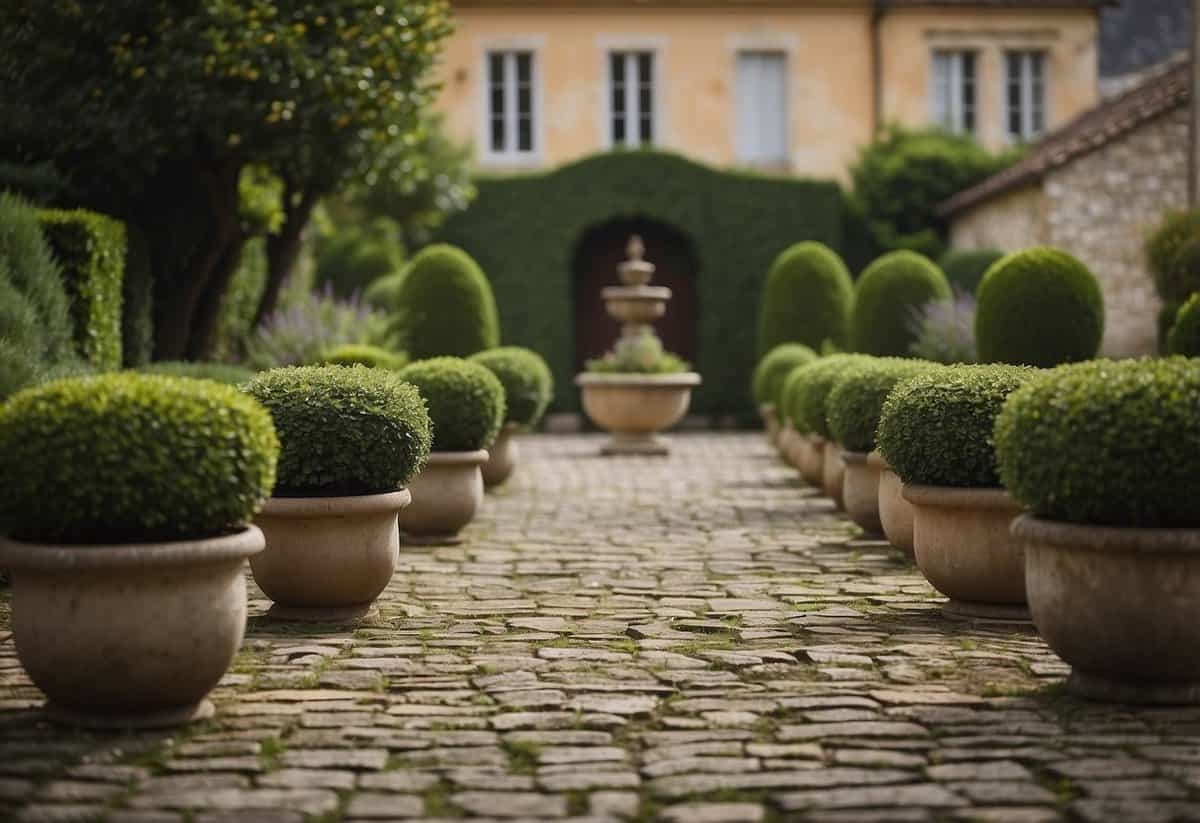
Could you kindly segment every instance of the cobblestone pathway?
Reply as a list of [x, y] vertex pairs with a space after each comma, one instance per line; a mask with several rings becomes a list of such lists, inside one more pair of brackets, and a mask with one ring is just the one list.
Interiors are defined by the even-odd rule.
[[[679, 435], [671, 460], [600, 459], [595, 437], [540, 437], [526, 441], [518, 479], [495, 496], [463, 547], [402, 550], [402, 564], [383, 600], [380, 624], [355, 630], [274, 625], [253, 617], [243, 652], [217, 694], [217, 719], [171, 735], [87, 736], [44, 724], [7, 632], [7, 590], [0, 611], [0, 810], [19, 820], [106, 820], [145, 823], [456, 818], [694, 821], [1135, 821], [1200, 820], [1200, 709], [1143, 710], [1082, 704], [1064, 696], [1057, 684], [1066, 670], [1033, 634], [946, 621], [933, 591], [884, 544], [856, 540], [853, 527], [769, 455], [760, 435]], [[251, 613], [261, 615], [268, 605], [254, 589]]]

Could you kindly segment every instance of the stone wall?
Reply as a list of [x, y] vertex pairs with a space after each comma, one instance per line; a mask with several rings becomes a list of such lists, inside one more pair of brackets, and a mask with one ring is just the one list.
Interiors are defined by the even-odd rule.
[[1006, 251], [1018, 249], [1046, 242], [1047, 222], [1045, 212], [1045, 200], [1041, 184], [1035, 184], [998, 195], [956, 215], [951, 226], [951, 245], [957, 248], [971, 249], [982, 248], [994, 248]]

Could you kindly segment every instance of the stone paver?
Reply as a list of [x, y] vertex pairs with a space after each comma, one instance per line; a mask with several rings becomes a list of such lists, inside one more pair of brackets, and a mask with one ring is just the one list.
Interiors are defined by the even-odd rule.
[[760, 434], [678, 435], [670, 459], [599, 459], [597, 436], [527, 437], [518, 474], [488, 502], [460, 547], [402, 549], [401, 566], [382, 599], [379, 622], [355, 627], [285, 625], [262, 620], [268, 601], [251, 585], [251, 621], [242, 653], [216, 693], [217, 718], [185, 730], [121, 735], [84, 734], [52, 726], [40, 714], [41, 697], [20, 668], [8, 628], [11, 592], [0, 589], [0, 819], [140, 822], [366, 820], [472, 817], [497, 820], [862, 821], [1200, 820], [1200, 708], [1142, 709], [1081, 703], [1062, 694], [1065, 668], [1030, 630], [947, 621], [940, 614], [941, 598], [887, 545], [867, 539], [769, 453]]

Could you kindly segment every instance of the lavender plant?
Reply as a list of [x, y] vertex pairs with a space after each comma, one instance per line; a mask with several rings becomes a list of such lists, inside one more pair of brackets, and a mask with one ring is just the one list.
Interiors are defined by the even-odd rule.
[[956, 289], [953, 298], [931, 301], [911, 311], [909, 326], [916, 338], [908, 350], [913, 356], [930, 361], [948, 364], [978, 362], [974, 336], [975, 300], [973, 296]]

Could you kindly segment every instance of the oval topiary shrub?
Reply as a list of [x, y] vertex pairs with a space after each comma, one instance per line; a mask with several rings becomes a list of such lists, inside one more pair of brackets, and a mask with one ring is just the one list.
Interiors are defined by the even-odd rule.
[[361, 365], [371, 368], [398, 370], [408, 364], [408, 359], [405, 355], [393, 352], [381, 347], [367, 344], [341, 344], [323, 353], [319, 359], [319, 363], [331, 365]]
[[426, 248], [414, 258], [399, 289], [396, 309], [399, 314], [398, 321], [410, 356], [416, 360], [442, 356], [464, 357], [497, 346], [499, 342], [498, 312], [490, 285], [476, 262], [463, 250], [444, 244], [437, 244]]
[[786, 402], [791, 420], [798, 431], [814, 433], [826, 438], [831, 437], [825, 406], [827, 397], [835, 384], [851, 366], [870, 361], [874, 358], [857, 354], [836, 354], [821, 359], [805, 367], [802, 372], [789, 378], [788, 395]]
[[1010, 397], [994, 427], [1001, 478], [1014, 497], [1040, 516], [1068, 522], [1133, 527], [1200, 527], [1200, 508], [1197, 504], [1197, 468], [1200, 458], [1200, 362], [1178, 357], [1157, 360], [1095, 361], [1064, 366], [1042, 374]]
[[926, 303], [951, 297], [952, 293], [945, 276], [934, 263], [922, 255], [909, 251], [895, 251], [880, 257], [864, 270], [855, 285], [852, 319], [852, 347], [854, 351], [879, 356], [905, 357], [917, 337], [912, 328], [913, 316]]
[[490, 370], [498, 379], [504, 388], [505, 406], [505, 421], [532, 428], [539, 421], [553, 398], [553, 376], [546, 361], [537, 353], [525, 348], [509, 346], [493, 349], [475, 354], [470, 360]]
[[1093, 358], [1099, 349], [1104, 329], [1104, 304], [1099, 284], [1084, 264], [1065, 252], [1051, 247], [1037, 247], [1010, 254], [990, 268], [978, 288], [975, 327], [978, 356], [984, 363], [1006, 363], [1046, 367]]
[[1187, 357], [1200, 357], [1200, 292], [1194, 295], [1179, 309], [1174, 323], [1168, 335], [1167, 342], [1168, 353]]
[[137, 370], [144, 373], [209, 380], [232, 385], [238, 385], [246, 382], [254, 376], [255, 371], [241, 366], [219, 363], [184, 361], [156, 361]]
[[759, 362], [754, 371], [752, 382], [752, 395], [757, 406], [773, 403], [778, 404], [783, 381], [792, 370], [798, 366], [816, 361], [819, 357], [810, 347], [797, 343], [784, 343], [773, 348]]
[[1005, 253], [996, 249], [950, 249], [942, 256], [938, 264], [951, 286], [969, 294], [974, 294], [986, 271], [996, 262], [1004, 257]]
[[209, 382], [125, 372], [53, 382], [19, 392], [0, 407], [0, 461], [12, 470], [0, 488], [0, 519], [17, 539], [35, 542], [92, 544], [149, 542], [212, 537], [246, 526], [261, 507], [274, 485], [280, 446], [268, 412], [232, 387]]
[[876, 433], [884, 402], [894, 387], [901, 382], [940, 368], [940, 364], [922, 360], [891, 358], [878, 358], [856, 363], [846, 369], [841, 377], [836, 380], [825, 401], [826, 413], [830, 434], [846, 451], [869, 453], [876, 447]]
[[1200, 209], [1186, 211], [1177, 211], [1167, 214], [1157, 228], [1146, 238], [1146, 257], [1159, 296], [1167, 303], [1181, 304], [1193, 293], [1200, 292]]
[[433, 422], [433, 450], [438, 452], [471, 451], [486, 448], [496, 437], [505, 416], [504, 388], [498, 378], [486, 367], [460, 358], [440, 357], [412, 363], [398, 373], [400, 378], [415, 385], [428, 405], [429, 414]]
[[849, 272], [838, 254], [820, 242], [802, 242], [789, 247], [776, 258], [768, 272], [762, 295], [758, 331], [758, 351], [760, 358], [782, 343], [800, 342], [816, 350], [827, 339], [842, 349], [848, 344], [850, 311], [853, 297], [853, 286]]
[[895, 387], [884, 402], [876, 437], [879, 451], [905, 483], [924, 485], [960, 487], [1000, 487], [992, 443], [995, 419], [1008, 396], [1036, 375], [1038, 371], [1026, 367], [999, 365], [957, 365], [944, 367], [902, 382]]
[[422, 467], [430, 449], [431, 423], [418, 390], [399, 379], [395, 372], [356, 366], [306, 366], [278, 368], [258, 374], [242, 389], [269, 409], [282, 444], [275, 495], [279, 497], [338, 496], [389, 492], [405, 485]]

